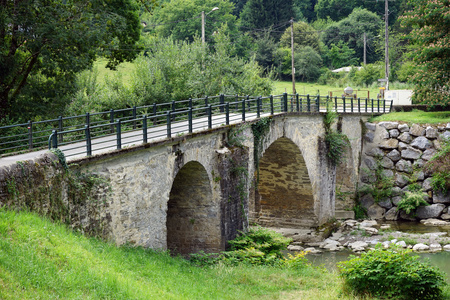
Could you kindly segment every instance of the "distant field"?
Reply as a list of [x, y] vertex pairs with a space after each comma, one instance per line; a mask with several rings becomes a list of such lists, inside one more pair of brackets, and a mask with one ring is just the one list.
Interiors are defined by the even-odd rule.
[[[332, 95], [340, 97], [343, 93], [343, 89], [347, 86], [339, 87], [328, 85], [321, 85], [314, 83], [296, 82], [296, 90], [298, 94], [305, 95], [307, 94], [312, 95], [317, 95], [317, 94], [325, 96], [332, 92]], [[274, 87], [273, 94], [280, 94], [285, 92], [292, 93], [292, 82], [286, 81], [274, 81]], [[369, 88], [358, 90], [354, 88], [354, 93], [356, 93], [358, 97], [363, 98], [376, 98], [379, 91], [379, 88]]]
[[438, 112], [411, 111], [413, 112], [394, 112], [376, 117], [371, 120], [374, 121], [399, 121], [408, 123], [429, 124], [443, 124], [450, 123], [450, 111]]

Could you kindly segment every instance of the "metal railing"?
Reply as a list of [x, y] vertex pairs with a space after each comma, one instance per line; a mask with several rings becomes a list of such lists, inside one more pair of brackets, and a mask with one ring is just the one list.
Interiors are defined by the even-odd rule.
[[62, 148], [66, 156], [83, 155], [92, 155], [93, 151], [115, 148], [120, 149], [125, 145], [140, 143], [147, 143], [149, 139], [167, 138], [184, 133], [191, 133], [198, 130], [211, 128], [245, 121], [249, 118], [258, 118], [275, 114], [292, 112], [303, 113], [325, 112], [329, 109], [341, 113], [368, 113], [377, 114], [390, 112], [392, 104], [392, 100], [367, 99], [338, 97], [301, 95], [289, 95], [285, 93], [281, 95], [262, 97], [227, 95], [190, 99], [102, 112], [90, 113], [76, 116], [62, 117], [55, 119], [0, 127], [0, 154], [26, 152], [45, 148], [47, 144], [52, 148]]

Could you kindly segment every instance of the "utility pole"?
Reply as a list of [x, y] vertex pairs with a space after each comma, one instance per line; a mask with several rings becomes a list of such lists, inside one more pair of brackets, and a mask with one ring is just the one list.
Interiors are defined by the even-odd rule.
[[291, 60], [292, 78], [293, 90], [293, 94], [296, 94], [295, 81], [295, 75], [294, 58], [294, 43], [293, 26], [293, 19], [292, 17], [290, 21], [291, 25]]
[[389, 90], [389, 44], [388, 25], [388, 18], [389, 14], [388, 5], [388, 0], [385, 0], [385, 70], [386, 86], [386, 90]]
[[364, 39], [364, 45], [363, 62], [364, 66], [366, 66], [366, 42], [367, 44], [366, 32], [364, 32], [363, 41]]
[[205, 13], [206, 12], [202, 11], [201, 16], [201, 35], [202, 45], [206, 44], [205, 43]]

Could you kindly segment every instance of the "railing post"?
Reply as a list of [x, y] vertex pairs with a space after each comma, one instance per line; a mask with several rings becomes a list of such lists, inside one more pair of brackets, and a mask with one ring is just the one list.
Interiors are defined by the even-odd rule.
[[92, 147], [91, 140], [90, 127], [87, 125], [85, 125], [85, 130], [86, 142], [87, 156], [91, 156], [92, 154]]
[[110, 132], [113, 133], [114, 133], [114, 111], [112, 108], [110, 111]]
[[389, 112], [392, 112], [393, 104], [393, 100], [391, 100]]
[[320, 112], [320, 97], [318, 94], [316, 97], [316, 106], [317, 112]]
[[121, 141], [121, 121], [122, 120], [118, 119], [116, 127], [116, 135], [117, 139], [116, 137], [117, 143], [117, 149], [121, 149], [122, 148]]
[[171, 136], [171, 113], [169, 110], [167, 113], [167, 137], [170, 138]]
[[303, 104], [302, 97], [300, 97], [299, 100], [299, 106], [300, 110], [298, 111], [303, 112]]
[[230, 122], [229, 118], [230, 108], [229, 102], [227, 102], [225, 107], [226, 109], [226, 125], [229, 125], [229, 120]]
[[137, 115], [137, 110], [136, 106], [133, 106], [132, 115], [133, 113], [133, 121], [134, 119], [133, 124], [133, 129], [136, 129], [136, 120], [135, 122]]
[[143, 118], [143, 143], [147, 143], [148, 141], [147, 123], [147, 115], [144, 115]]
[[212, 129], [212, 106], [210, 103], [208, 106], [208, 128], [211, 129]]
[[380, 110], [380, 101], [381, 100], [377, 99], [377, 111], [379, 114]]
[[193, 107], [193, 105], [192, 98], [189, 98], [189, 100], [188, 104], [190, 109], [194, 108]]
[[360, 100], [359, 96], [357, 100], [358, 102], [358, 113], [362, 112], [361, 111], [360, 106]]
[[365, 111], [367, 114], [368, 110], [368, 98], [365, 98]]
[[224, 107], [225, 99], [224, 94], [220, 94], [219, 100], [220, 102], [220, 112], [223, 113], [224, 111]]
[[261, 97], [257, 97], [256, 101], [257, 109], [257, 118], [260, 118], [260, 109], [261, 111], [260, 105]]
[[307, 111], [310, 112], [311, 112], [310, 101], [310, 96], [311, 95], [307, 94]]
[[274, 115], [274, 106], [273, 95], [270, 95], [270, 103], [271, 115]]
[[283, 93], [283, 102], [284, 104], [283, 111], [286, 112], [288, 111], [288, 106], [287, 93]]
[[189, 133], [192, 133], [193, 131], [193, 114], [192, 107], [189, 107], [188, 114], [188, 121]]
[[346, 100], [345, 96], [342, 96], [343, 106], [343, 111], [345, 114], [346, 110]]
[[245, 122], [245, 97], [242, 101], [242, 121]]
[[337, 102], [338, 98], [337, 95], [336, 97], [335, 95], [335, 112], [338, 112], [338, 100]]
[[290, 112], [293, 112], [294, 110], [294, 102], [293, 104], [294, 100], [294, 98], [292, 95], [291, 98], [290, 105], [291, 103], [290, 108]]
[[386, 106], [386, 101], [387, 100], [383, 99], [383, 113], [385, 113], [386, 109], [385, 110]]
[[28, 132], [28, 143], [29, 149], [32, 149], [33, 147], [33, 130], [32, 128], [33, 124], [31, 120], [29, 120], [28, 123], [28, 128], [27, 126]]
[[353, 100], [354, 100], [352, 96], [351, 98], [351, 111], [353, 114]]
[[208, 96], [205, 96], [205, 114], [208, 115]]
[[58, 136], [59, 140], [59, 143], [63, 143], [63, 134], [60, 132], [63, 132], [63, 120], [62, 116], [59, 116], [58, 119], [58, 129], [60, 133]]
[[296, 98], [296, 109], [298, 113], [300, 111], [299, 100], [299, 95], [297, 92], [295, 96]]
[[249, 95], [248, 94], [246, 98], [247, 102], [248, 110], [250, 113], [251, 109], [251, 103]]
[[57, 132], [56, 130], [52, 130], [52, 134], [49, 136], [48, 145], [48, 149], [51, 150], [53, 148], [57, 148], [57, 140], [55, 140], [55, 136], [57, 136]]
[[331, 110], [332, 108], [328, 106], [330, 105], [330, 101], [329, 103], [330, 99], [328, 94], [326, 97], [326, 111], [328, 112], [329, 107]]
[[156, 119], [157, 111], [157, 106], [155, 102], [153, 105], [152, 111], [153, 113], [153, 117], [152, 121], [154, 127], [155, 126], [157, 125], [157, 117]]
[[371, 99], [371, 113], [375, 112], [374, 111], [374, 105], [373, 101], [375, 100]]

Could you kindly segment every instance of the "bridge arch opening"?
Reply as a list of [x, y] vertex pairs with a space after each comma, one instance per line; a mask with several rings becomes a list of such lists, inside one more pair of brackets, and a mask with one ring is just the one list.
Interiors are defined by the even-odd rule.
[[278, 227], [293, 228], [317, 225], [317, 218], [314, 213], [314, 203], [312, 187], [309, 175], [304, 158], [298, 146], [289, 139], [285, 137], [281, 137], [271, 144], [266, 150], [260, 160], [259, 165], [259, 180], [255, 194], [255, 215], [258, 224], [269, 227]]
[[198, 162], [192, 161], [183, 166], [175, 177], [170, 193], [168, 205], [166, 225], [167, 229], [167, 249], [174, 253], [185, 254], [198, 252], [202, 250], [206, 252], [218, 252], [220, 248], [220, 222], [218, 205], [214, 202], [209, 178], [206, 169]]

